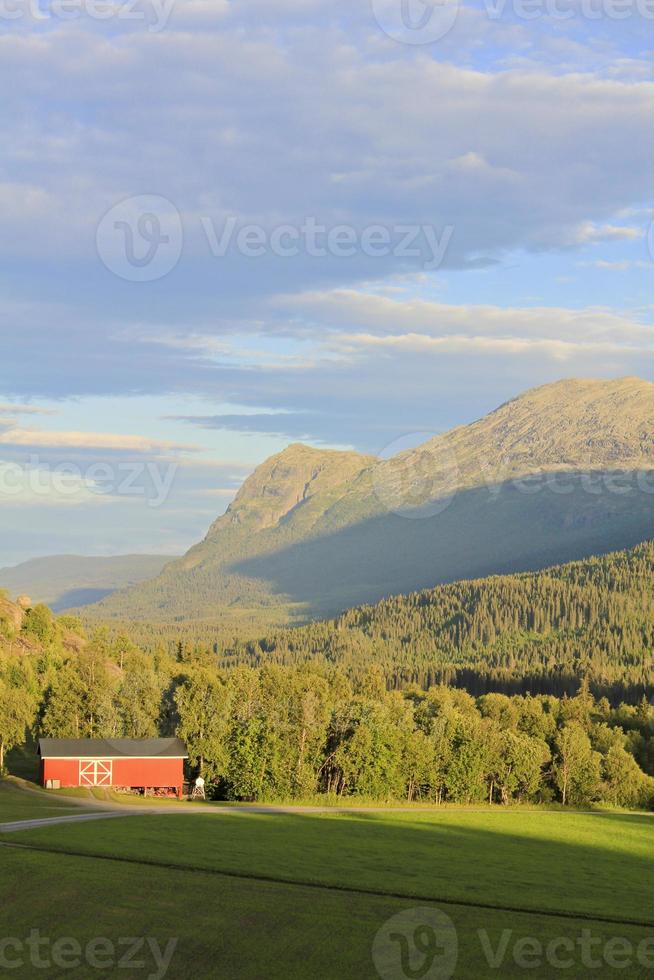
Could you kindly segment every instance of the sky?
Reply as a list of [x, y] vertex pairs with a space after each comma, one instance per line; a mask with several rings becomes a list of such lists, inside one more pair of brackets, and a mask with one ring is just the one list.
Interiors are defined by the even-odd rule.
[[429, 435], [474, 420], [526, 388], [567, 377], [654, 376], [654, 206], [654, 0], [288, 0], [0, 0], [0, 334], [0, 566], [47, 554], [180, 553], [204, 535], [254, 466], [293, 441], [386, 455], [416, 433]]

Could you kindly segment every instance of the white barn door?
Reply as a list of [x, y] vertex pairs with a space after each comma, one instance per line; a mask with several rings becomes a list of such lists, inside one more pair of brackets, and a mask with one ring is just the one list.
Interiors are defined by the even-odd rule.
[[79, 769], [79, 786], [112, 786], [112, 760], [80, 760]]

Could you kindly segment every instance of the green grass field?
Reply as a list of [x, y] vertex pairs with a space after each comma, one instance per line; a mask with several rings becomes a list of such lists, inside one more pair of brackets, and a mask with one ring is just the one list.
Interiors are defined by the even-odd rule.
[[[495, 809], [343, 814], [273, 814], [239, 813], [145, 815], [84, 824], [60, 825], [3, 836], [4, 844], [29, 845], [43, 851], [0, 846], [2, 935], [25, 936], [33, 927], [52, 937], [72, 936], [84, 945], [92, 937], [154, 936], [163, 948], [172, 937], [178, 939], [167, 977], [299, 978], [452, 977], [650, 976], [654, 965], [654, 819], [648, 815]], [[422, 907], [439, 909], [453, 922], [458, 938], [458, 960], [454, 971], [434, 970], [420, 973], [424, 958], [413, 945], [417, 923], [394, 925], [390, 951], [374, 938], [393, 915]], [[115, 970], [121, 977], [156, 975], [153, 961], [147, 967]], [[52, 968], [46, 975], [85, 977], [95, 974], [83, 966], [77, 970]], [[405, 937], [411, 957], [402, 967], [400, 934]], [[499, 949], [497, 965], [488, 962], [485, 948]], [[572, 961], [566, 969], [552, 964], [551, 955]], [[584, 929], [593, 949], [583, 946]], [[549, 961], [544, 948], [555, 942]], [[32, 976], [28, 968], [11, 975]]]
[[442, 812], [331, 814], [296, 815], [222, 812], [212, 815], [186, 815], [138, 816], [102, 823], [53, 827], [22, 833], [21, 840], [47, 847], [197, 869], [429, 899], [444, 899], [530, 909], [604, 916], [614, 919], [654, 922], [654, 909], [647, 911], [654, 897], [654, 819], [647, 815], [502, 810], [478, 811], [455, 810]]
[[67, 805], [65, 800], [44, 793], [25, 791], [18, 780], [0, 780], [0, 824], [22, 820], [60, 816], [78, 812], [79, 807]]

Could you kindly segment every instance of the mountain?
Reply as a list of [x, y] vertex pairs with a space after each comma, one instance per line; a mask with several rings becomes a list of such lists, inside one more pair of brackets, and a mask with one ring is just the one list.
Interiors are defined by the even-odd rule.
[[462, 426], [388, 460], [294, 445], [262, 464], [244, 484], [229, 510], [212, 525], [205, 539], [152, 580], [117, 593], [88, 610], [95, 616], [182, 622], [199, 619], [255, 625], [296, 622], [337, 613], [349, 607], [459, 579], [532, 570], [632, 546], [654, 535], [654, 384], [634, 377], [611, 381], [567, 380], [528, 391], [473, 424]]
[[36, 603], [46, 603], [56, 612], [93, 603], [117, 590], [149, 579], [159, 574], [172, 557], [155, 555], [131, 555], [112, 557], [85, 557], [70, 555], [59, 555], [32, 559], [16, 566], [0, 568], [0, 586], [15, 596], [25, 592]]

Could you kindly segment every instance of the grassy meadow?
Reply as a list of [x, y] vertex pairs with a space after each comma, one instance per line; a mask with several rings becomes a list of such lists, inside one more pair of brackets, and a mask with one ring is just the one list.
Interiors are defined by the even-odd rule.
[[19, 780], [0, 780], [0, 825], [16, 821], [54, 817], [78, 812], [79, 808], [66, 802], [65, 798], [59, 797], [36, 791], [26, 791]]
[[[73, 936], [83, 943], [94, 937], [146, 936], [178, 940], [166, 977], [304, 978], [453, 977], [649, 976], [654, 965], [654, 818], [646, 814], [523, 809], [299, 813], [185, 812], [168, 808], [160, 815], [141, 815], [84, 824], [60, 825], [1, 836], [1, 844], [29, 845], [30, 849], [0, 846], [0, 908], [5, 909], [2, 934], [25, 935], [34, 927], [51, 936]], [[375, 937], [393, 915], [424, 907], [440, 909], [455, 924], [459, 954], [454, 972], [407, 973], [400, 963], [382, 963]], [[554, 970], [544, 951], [534, 953], [534, 943], [557, 950], [575, 949], [572, 966]], [[591, 938], [595, 968], [585, 966], [581, 959], [584, 930]], [[156, 975], [152, 966], [119, 970], [122, 977]], [[89, 970], [54, 969], [47, 976], [89, 976]], [[651, 966], [637, 961], [637, 950], [650, 951]], [[499, 958], [495, 965], [487, 959], [494, 949]]]

